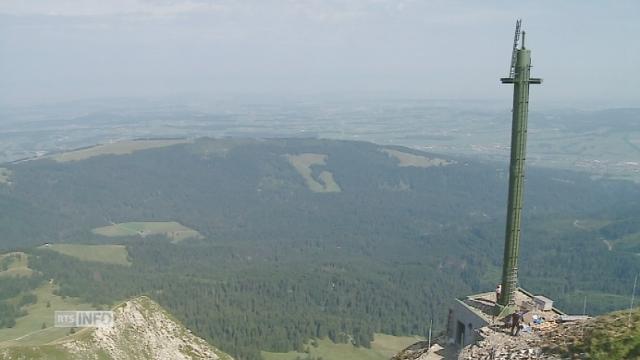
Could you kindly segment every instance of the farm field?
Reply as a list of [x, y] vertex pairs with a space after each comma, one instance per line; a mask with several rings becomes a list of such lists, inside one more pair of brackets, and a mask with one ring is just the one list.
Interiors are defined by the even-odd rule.
[[327, 192], [340, 192], [341, 190], [340, 186], [336, 183], [331, 172], [327, 171], [321, 171], [318, 176], [318, 178], [321, 182], [314, 178], [313, 173], [312, 166], [322, 166], [326, 165], [327, 155], [322, 154], [304, 153], [305, 154], [293, 155], [286, 155], [287, 159], [296, 170], [304, 179], [308, 187], [311, 191], [320, 193]]
[[420, 337], [402, 336], [395, 336], [383, 334], [374, 334], [374, 340], [371, 344], [371, 348], [356, 347], [350, 344], [337, 344], [327, 339], [316, 340], [318, 345], [317, 348], [310, 344], [308, 345], [309, 353], [291, 352], [285, 353], [261, 352], [265, 360], [286, 360], [307, 359], [340, 360], [387, 360], [396, 353], [414, 343], [424, 339]]
[[50, 244], [39, 247], [42, 249], [50, 250], [85, 261], [107, 263], [121, 265], [130, 265], [127, 250], [124, 245], [95, 245], [73, 244]]
[[180, 139], [158, 139], [156, 140], [132, 140], [98, 145], [90, 147], [71, 151], [53, 155], [51, 157], [54, 161], [61, 162], [76, 161], [83, 160], [102, 155], [121, 155], [130, 154], [136, 151], [148, 149], [164, 147], [179, 144], [188, 143], [190, 140]]
[[93, 229], [92, 232], [99, 235], [110, 237], [133, 236], [139, 236], [144, 237], [152, 235], [163, 235], [171, 239], [173, 243], [177, 243], [186, 239], [193, 238], [202, 238], [202, 235], [197, 231], [174, 221], [167, 222], [135, 222], [119, 223]]
[[417, 155], [413, 154], [392, 149], [383, 149], [380, 151], [387, 153], [391, 157], [397, 159], [399, 163], [398, 166], [403, 167], [418, 167], [425, 168], [433, 166], [444, 166], [449, 165], [455, 162], [437, 158], [430, 158], [425, 156]]

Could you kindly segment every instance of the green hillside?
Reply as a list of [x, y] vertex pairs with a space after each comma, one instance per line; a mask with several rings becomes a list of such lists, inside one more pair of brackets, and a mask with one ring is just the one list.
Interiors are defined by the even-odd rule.
[[124, 245], [94, 245], [72, 244], [47, 244], [40, 247], [41, 249], [54, 251], [59, 253], [85, 261], [125, 265], [130, 265], [126, 248]]
[[24, 312], [23, 316], [16, 318], [16, 322], [13, 326], [0, 329], [0, 348], [11, 346], [24, 346], [41, 345], [68, 335], [69, 329], [61, 328], [57, 328], [53, 326], [54, 316], [54, 311], [75, 310], [96, 310], [91, 304], [84, 303], [77, 298], [63, 297], [55, 294], [56, 290], [56, 286], [52, 284], [43, 284], [30, 293], [35, 296], [34, 302], [23, 307]]
[[284, 353], [262, 352], [262, 355], [265, 360], [295, 360], [299, 359], [308, 360], [316, 359], [331, 360], [387, 360], [408, 346], [425, 339], [418, 337], [398, 336], [394, 336], [382, 334], [375, 334], [372, 342], [370, 348], [357, 347], [349, 343], [335, 343], [327, 339], [312, 339], [307, 342], [301, 352], [295, 351]]
[[[52, 341], [42, 341], [41, 343], [13, 344], [8, 345], [0, 343], [0, 359], [25, 360], [40, 359], [45, 360], [80, 360], [91, 359], [114, 360], [179, 359], [188, 360], [204, 359], [213, 360], [233, 360], [229, 355], [208, 344], [203, 340], [193, 335], [157, 304], [146, 297], [140, 297], [125, 302], [113, 309], [114, 313], [114, 324], [108, 327], [84, 328], [68, 336]], [[59, 331], [69, 331], [60, 327]]]
[[[196, 333], [241, 360], [259, 359], [262, 352], [277, 353], [300, 352], [309, 339], [324, 339], [362, 349], [371, 348], [375, 333], [406, 336], [425, 335], [431, 318], [437, 331], [443, 327], [450, 298], [493, 288], [498, 281], [502, 253], [507, 165], [426, 153], [406, 148], [358, 142], [305, 139], [238, 140], [199, 139], [191, 142], [134, 151], [114, 151], [65, 163], [46, 158], [3, 165], [11, 174], [11, 185], [0, 183], [0, 211], [1, 249], [19, 249], [29, 255], [29, 267], [37, 274], [28, 279], [0, 276], [0, 298], [0, 305], [12, 309], [11, 320], [21, 316], [16, 297], [52, 278], [57, 286], [56, 295], [71, 297], [99, 306], [146, 293]], [[588, 298], [588, 312], [601, 313], [622, 307], [639, 266], [636, 253], [640, 219], [640, 186], [629, 182], [593, 179], [583, 174], [550, 169], [528, 168], [520, 275], [523, 288], [552, 297], [566, 311], [581, 311], [585, 294]], [[81, 245], [75, 252], [37, 248], [45, 243]], [[152, 231], [139, 224], [168, 224], [181, 225], [180, 229]], [[170, 233], [191, 230], [196, 236], [177, 242]], [[136, 224], [135, 230], [120, 231], [123, 224]], [[87, 245], [104, 245], [105, 252]], [[95, 259], [120, 259], [99, 262]]]
[[547, 352], [561, 355], [565, 357], [571, 356], [599, 360], [615, 360], [638, 359], [640, 355], [640, 310], [634, 309], [631, 313], [627, 311], [620, 311], [600, 316], [589, 320], [583, 323], [571, 324], [565, 324], [545, 336]]

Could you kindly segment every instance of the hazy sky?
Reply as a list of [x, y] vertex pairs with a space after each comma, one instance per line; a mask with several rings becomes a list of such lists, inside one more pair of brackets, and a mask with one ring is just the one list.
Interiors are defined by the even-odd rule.
[[53, 101], [97, 97], [166, 96], [189, 94], [281, 94], [285, 95], [344, 94], [370, 94], [406, 97], [468, 99], [501, 98], [509, 95], [509, 87], [499, 85], [499, 78], [507, 74], [515, 19], [522, 16], [527, 33], [527, 46], [533, 50], [534, 75], [544, 78], [545, 83], [534, 90], [534, 96], [544, 101], [592, 101], [640, 104], [640, 1], [481, 1], [337, 0], [0, 0], [0, 102], [6, 104]]

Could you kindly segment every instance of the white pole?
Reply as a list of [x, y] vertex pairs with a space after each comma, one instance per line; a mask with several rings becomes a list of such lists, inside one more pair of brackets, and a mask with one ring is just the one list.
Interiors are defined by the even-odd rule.
[[630, 328], [631, 324], [631, 318], [634, 301], [636, 288], [638, 277], [638, 273], [635, 278], [634, 283], [631, 300], [629, 312], [628, 321], [628, 325]]
[[[584, 298], [583, 309], [583, 315], [586, 315], [586, 306], [587, 302], [587, 298], [586, 294]], [[581, 330], [582, 336], [584, 339], [584, 324], [585, 322], [583, 320]]]
[[432, 330], [433, 318], [432, 320], [431, 318], [430, 323], [428, 338], [428, 349], [431, 349], [431, 342], [432, 334]]

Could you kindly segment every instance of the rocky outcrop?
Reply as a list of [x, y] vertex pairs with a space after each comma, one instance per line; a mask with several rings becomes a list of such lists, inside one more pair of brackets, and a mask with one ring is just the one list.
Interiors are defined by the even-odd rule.
[[519, 360], [560, 359], [553, 355], [547, 354], [544, 350], [542, 334], [530, 332], [523, 332], [517, 336], [513, 336], [506, 330], [498, 327], [488, 328], [480, 328], [479, 334], [482, 339], [475, 344], [465, 347], [456, 358], [461, 359], [494, 360]]
[[17, 347], [0, 350], [0, 359], [72, 359], [85, 360], [92, 359], [135, 360], [168, 359], [177, 360], [200, 359], [223, 360], [233, 360], [230, 356], [210, 345], [204, 340], [194, 335], [157, 304], [147, 297], [142, 296], [119, 305], [113, 310], [115, 318], [113, 325], [106, 327], [85, 329], [55, 343], [34, 347]]
[[[580, 322], [561, 324], [554, 322], [548, 322], [543, 325], [539, 325], [534, 328], [528, 328], [517, 336], [513, 336], [509, 333], [509, 329], [500, 325], [496, 325], [480, 328], [477, 332], [478, 341], [473, 344], [461, 349], [456, 344], [447, 344], [446, 339], [442, 338], [437, 339], [435, 344], [429, 350], [427, 342], [419, 342], [410, 346], [392, 358], [392, 360], [535, 360], [558, 360], [566, 357], [566, 343], [582, 337], [584, 323]], [[584, 354], [573, 354], [574, 358], [582, 359]], [[561, 344], [565, 344], [564, 349]]]

